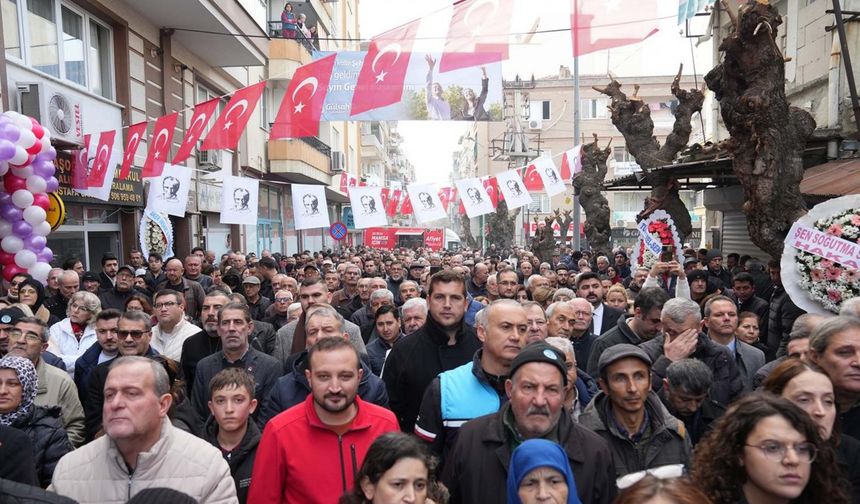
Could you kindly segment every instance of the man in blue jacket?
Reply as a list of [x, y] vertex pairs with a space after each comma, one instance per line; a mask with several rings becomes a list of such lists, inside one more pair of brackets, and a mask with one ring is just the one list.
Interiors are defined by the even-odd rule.
[[98, 341], [88, 348], [75, 362], [74, 381], [78, 390], [79, 397], [84, 398], [91, 373], [96, 366], [104, 362], [110, 361], [117, 357], [119, 341], [117, 334], [118, 321], [122, 314], [118, 309], [106, 309], [99, 312], [95, 321], [95, 328]]

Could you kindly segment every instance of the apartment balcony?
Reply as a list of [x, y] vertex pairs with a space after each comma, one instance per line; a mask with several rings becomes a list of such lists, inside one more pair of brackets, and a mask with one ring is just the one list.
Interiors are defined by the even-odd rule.
[[270, 80], [282, 80], [291, 79], [297, 69], [303, 65], [313, 62], [311, 52], [313, 48], [307, 40], [280, 38], [272, 38], [269, 43], [269, 70]]
[[331, 148], [316, 137], [309, 138], [268, 140], [268, 152], [270, 163], [270, 172], [289, 182], [297, 183], [324, 184], [331, 184]]

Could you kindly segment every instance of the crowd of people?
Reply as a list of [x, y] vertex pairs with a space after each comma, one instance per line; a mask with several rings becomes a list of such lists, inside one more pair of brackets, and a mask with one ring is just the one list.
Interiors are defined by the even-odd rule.
[[860, 503], [860, 298], [844, 301], [839, 315], [806, 314], [792, 303], [782, 284], [779, 263], [708, 250], [685, 249], [683, 261], [657, 262], [649, 268], [633, 265], [622, 247], [607, 255], [561, 247], [544, 263], [525, 249], [497, 250], [494, 244], [486, 250], [433, 251], [422, 249], [377, 250], [361, 247], [289, 255], [230, 252], [221, 256], [198, 247], [182, 258], [130, 251], [124, 265], [111, 253], [101, 259], [101, 271], [87, 271], [76, 257], [52, 270], [46, 286], [22, 273], [3, 283], [0, 305], [0, 494], [43, 499], [37, 502], [364, 503], [678, 503], [685, 504]]

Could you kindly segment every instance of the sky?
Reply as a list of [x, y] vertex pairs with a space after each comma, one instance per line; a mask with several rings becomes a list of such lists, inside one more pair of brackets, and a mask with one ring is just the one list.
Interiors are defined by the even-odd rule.
[[[660, 27], [658, 32], [640, 44], [599, 52], [580, 58], [580, 75], [611, 75], [615, 77], [660, 75], [675, 75], [680, 62], [684, 64], [684, 75], [692, 75], [694, 60], [699, 78], [709, 69], [712, 59], [710, 42], [695, 47], [696, 40], [683, 37], [684, 26], [677, 24], [677, 2], [659, 0]], [[515, 0], [511, 31], [516, 34], [559, 29], [566, 30], [555, 33], [537, 33], [529, 37], [517, 35], [513, 38], [508, 59], [501, 64], [504, 79], [513, 79], [516, 74], [525, 78], [557, 75], [560, 65], [573, 66], [569, 26], [570, 0]], [[413, 51], [441, 51], [450, 20], [452, 0], [424, 0], [420, 2], [383, 0], [359, 0], [360, 37], [367, 39], [415, 19], [422, 19]], [[468, 126], [455, 122], [428, 122], [400, 122], [398, 128], [403, 138], [403, 149], [416, 169], [416, 182], [444, 182], [449, 180], [453, 153], [458, 150], [457, 142]], [[587, 0], [601, 2], [603, 8], [623, 10], [629, 4], [636, 5], [640, 0]]]

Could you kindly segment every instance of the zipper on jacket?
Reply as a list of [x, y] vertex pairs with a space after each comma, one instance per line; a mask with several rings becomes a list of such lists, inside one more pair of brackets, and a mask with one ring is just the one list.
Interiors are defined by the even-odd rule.
[[338, 435], [338, 449], [340, 460], [342, 480], [342, 486], [344, 494], [347, 490], [347, 484], [345, 468], [345, 463], [343, 453], [343, 435]]
[[357, 475], [357, 466], [356, 447], [353, 442], [350, 446], [351, 453], [352, 471], [353, 482]]
[[127, 499], [129, 501], [132, 497], [131, 493], [132, 483], [133, 473], [130, 472], [128, 478]]

